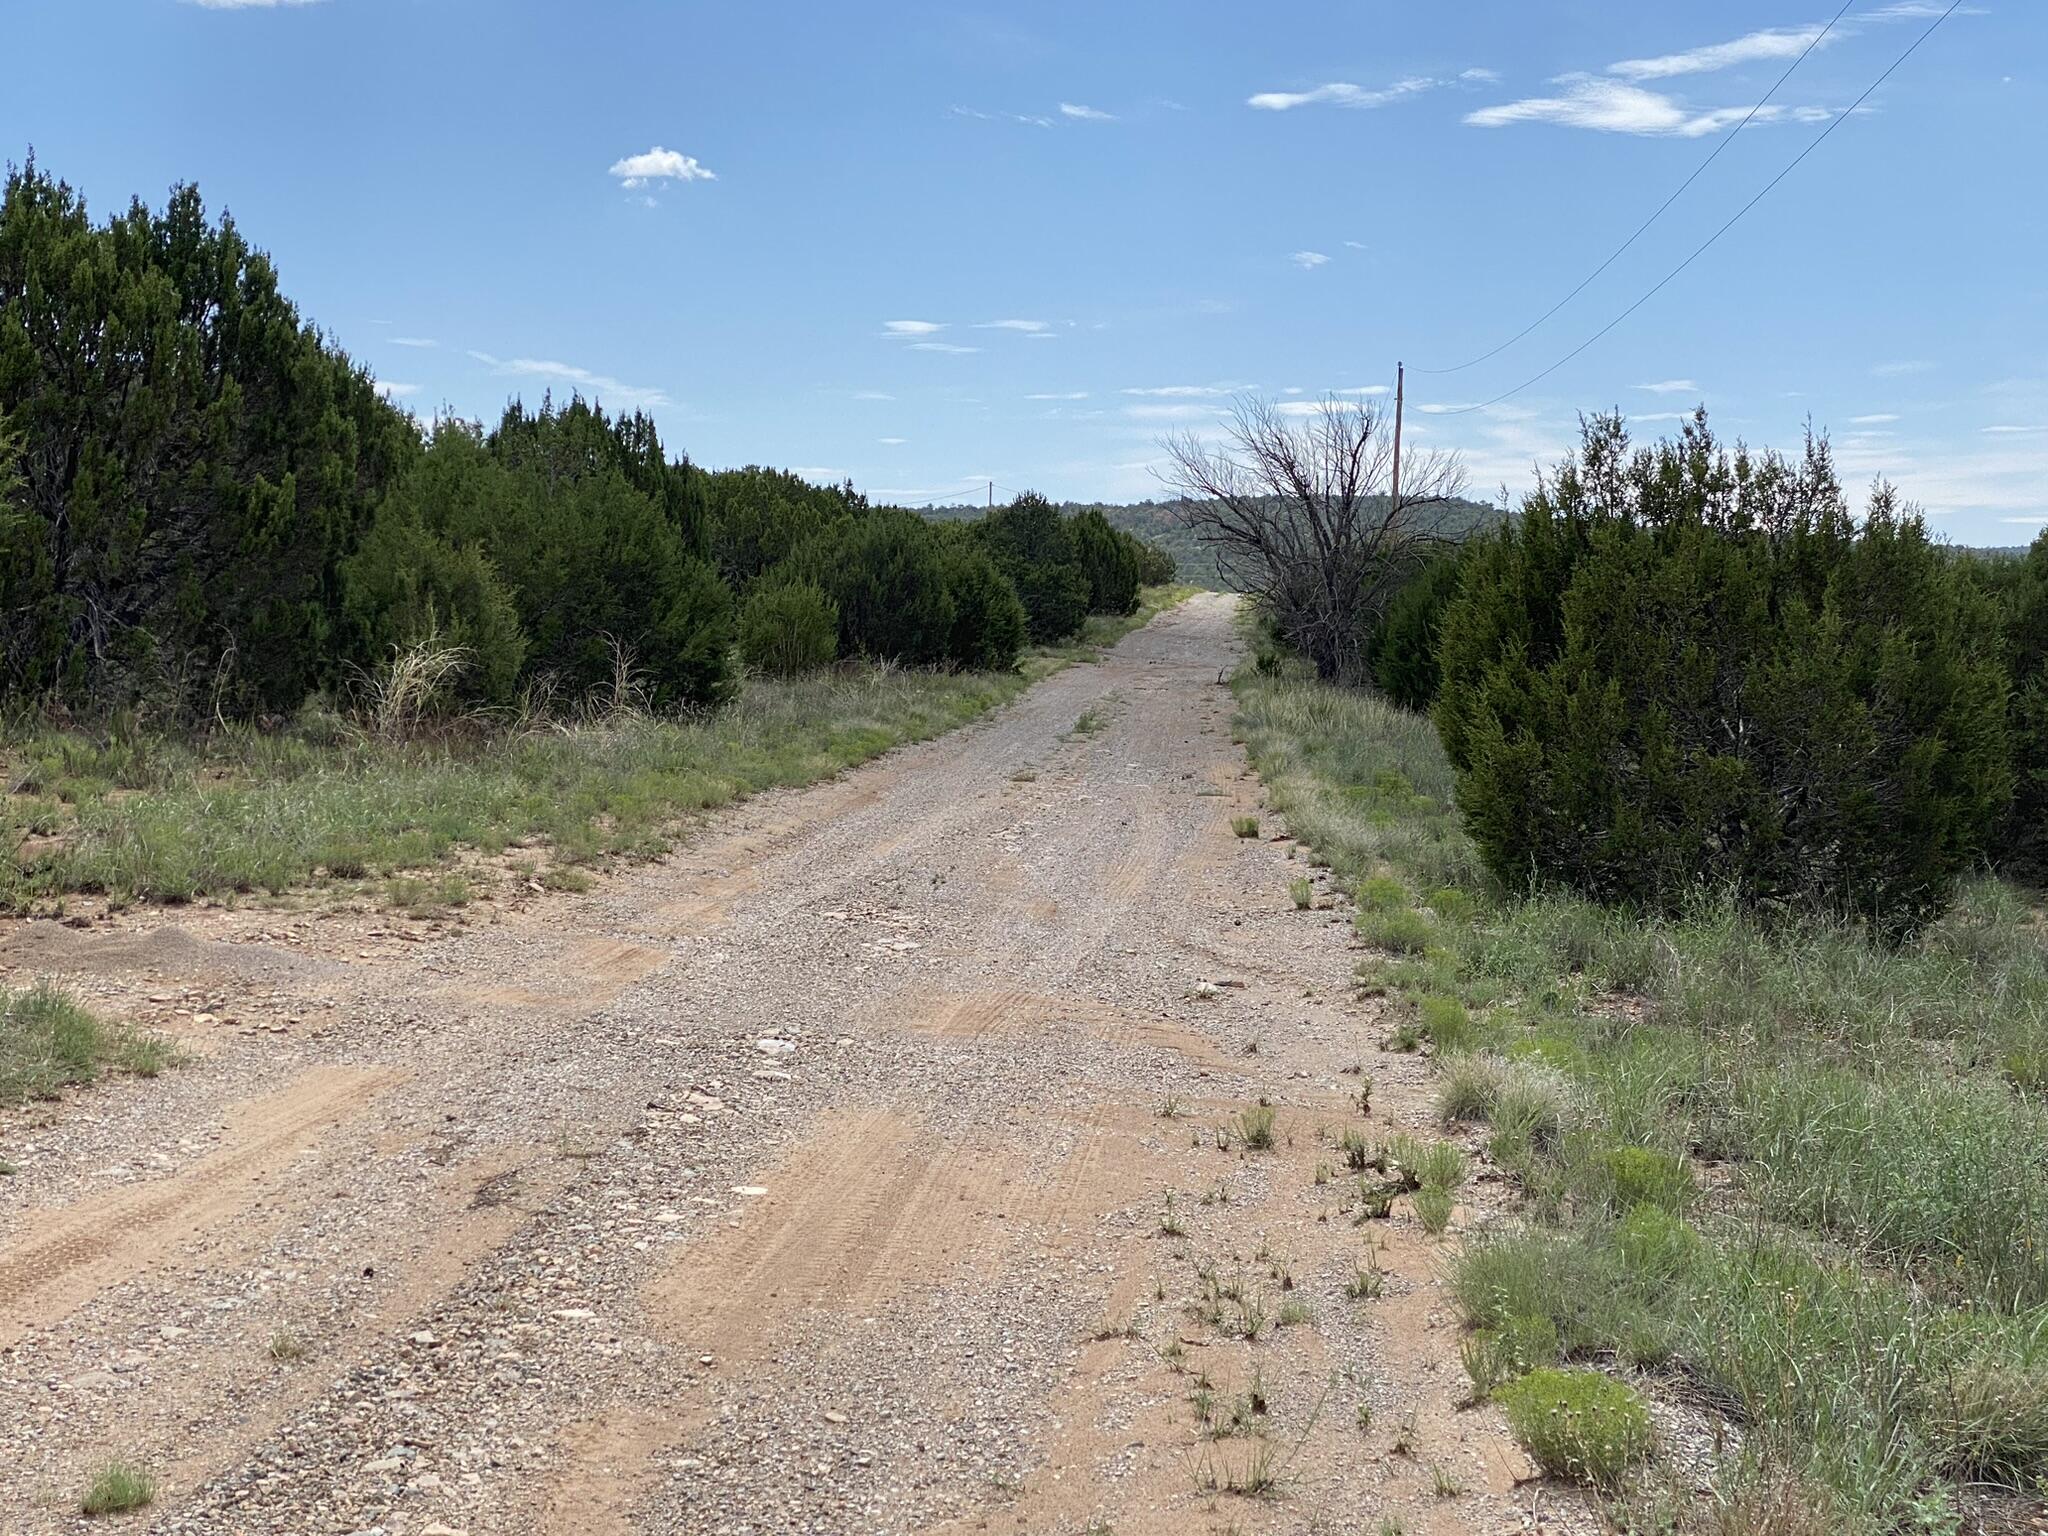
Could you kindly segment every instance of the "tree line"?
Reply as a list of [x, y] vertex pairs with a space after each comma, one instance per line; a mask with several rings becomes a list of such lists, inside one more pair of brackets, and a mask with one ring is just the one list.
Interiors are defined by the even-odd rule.
[[786, 674], [857, 655], [921, 666], [1013, 669], [1023, 645], [1069, 639], [1092, 613], [1132, 612], [1141, 582], [1171, 579], [1171, 562], [1092, 512], [1069, 516], [1030, 493], [972, 523], [946, 526], [769, 468], [711, 472], [666, 449], [647, 414], [609, 415], [595, 402], [511, 404], [496, 425], [441, 419], [428, 430], [382, 397], [369, 370], [296, 311], [268, 258], [184, 185], [158, 210], [139, 201], [103, 222], [33, 159], [8, 171], [0, 219], [0, 701], [92, 711], [140, 701], [175, 711], [283, 715], [427, 640], [463, 653], [451, 693], [472, 706], [630, 685], [654, 706], [711, 706], [730, 696], [744, 667]]
[[1494, 527], [1456, 536], [1437, 516], [1456, 467], [1435, 459], [1402, 466], [1417, 499], [1396, 498], [1383, 420], [1366, 408], [1332, 402], [1304, 428], [1255, 406], [1240, 410], [1228, 445], [1176, 443], [1189, 524], [1244, 570], [1277, 636], [1335, 682], [1376, 687], [1401, 705], [1431, 711], [1455, 770], [1460, 813], [1496, 878], [1510, 890], [1561, 886], [1612, 904], [1670, 912], [1708, 892], [1733, 891], [1755, 911], [1821, 913], [1901, 939], [1944, 912], [1962, 875], [1989, 862], [2038, 876], [2048, 864], [2048, 532], [2019, 560], [1947, 548], [1890, 485], [1878, 484], [1859, 514], [1843, 492], [1826, 438], [1810, 435], [1798, 458], [1721, 444], [1700, 411], [1675, 438], [1638, 448], [1618, 415], [1588, 420], [1579, 447]]

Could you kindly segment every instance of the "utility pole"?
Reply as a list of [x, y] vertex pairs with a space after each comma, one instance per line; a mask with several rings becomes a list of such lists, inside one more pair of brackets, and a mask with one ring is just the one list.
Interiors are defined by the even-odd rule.
[[988, 508], [992, 511], [993, 503], [993, 484], [991, 479], [988, 483]]
[[1389, 522], [1398, 516], [1401, 463], [1401, 446], [1405, 375], [1404, 364], [1397, 362], [1396, 413], [1394, 427], [1393, 462], [1389, 512]]

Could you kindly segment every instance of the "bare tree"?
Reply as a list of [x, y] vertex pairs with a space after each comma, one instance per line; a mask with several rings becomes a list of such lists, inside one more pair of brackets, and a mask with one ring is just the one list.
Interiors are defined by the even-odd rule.
[[1248, 396], [1237, 399], [1220, 445], [1185, 432], [1163, 440], [1171, 464], [1162, 477], [1180, 498], [1176, 511], [1185, 526], [1214, 551], [1223, 574], [1269, 610], [1283, 638], [1313, 661], [1321, 678], [1354, 684], [1365, 680], [1369, 636], [1394, 593], [1414, 567], [1446, 541], [1449, 504], [1464, 486], [1464, 473], [1454, 453], [1410, 449], [1402, 453], [1396, 497], [1392, 421], [1375, 403], [1327, 398], [1300, 411]]

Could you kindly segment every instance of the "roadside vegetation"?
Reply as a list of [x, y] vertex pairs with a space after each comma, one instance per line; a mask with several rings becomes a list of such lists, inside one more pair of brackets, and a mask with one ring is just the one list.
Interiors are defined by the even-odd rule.
[[[1681, 442], [1633, 455], [1612, 422], [1501, 531], [1450, 557], [1458, 570], [1390, 603], [1388, 627], [1367, 647], [1385, 692], [1331, 686], [1270, 638], [1237, 679], [1241, 729], [1275, 811], [1356, 901], [1362, 986], [1389, 999], [1388, 1048], [1427, 1049], [1438, 1067], [1441, 1114], [1515, 1183], [1520, 1214], [1468, 1238], [1452, 1263], [1475, 1395], [1496, 1397], [1541, 1466], [1593, 1485], [1631, 1531], [1955, 1533], [1989, 1500], [2035, 1511], [2048, 1468], [2048, 933], [2034, 886], [2048, 739], [2037, 734], [2048, 609], [2048, 536], [2023, 560], [1994, 564], [1940, 549], [1884, 492], [1865, 518], [1848, 517], [1820, 443], [1791, 466], [1756, 454], [1731, 463], [1697, 421]], [[1646, 1399], [1697, 1429], [1656, 1446]]]
[[61, 990], [46, 984], [23, 989], [0, 988], [0, 1109], [34, 1099], [53, 1097], [64, 1088], [91, 1082], [106, 1071], [125, 1071], [151, 1077], [171, 1063], [172, 1051], [163, 1041], [101, 1021]]
[[495, 426], [442, 417], [430, 428], [387, 402], [366, 370], [296, 312], [267, 258], [183, 186], [159, 212], [139, 203], [104, 223], [34, 161], [9, 172], [0, 209], [0, 819], [0, 911], [50, 911], [75, 892], [123, 903], [282, 892], [316, 881], [344, 881], [421, 910], [461, 904], [478, 878], [574, 883], [577, 864], [658, 851], [689, 816], [767, 787], [805, 783], [969, 720], [1056, 666], [1083, 659], [1179, 597], [1171, 560], [1087, 508], [1068, 513], [1030, 492], [973, 520], [940, 523], [775, 469], [706, 470], [665, 447], [651, 419], [582, 400], [512, 403]]

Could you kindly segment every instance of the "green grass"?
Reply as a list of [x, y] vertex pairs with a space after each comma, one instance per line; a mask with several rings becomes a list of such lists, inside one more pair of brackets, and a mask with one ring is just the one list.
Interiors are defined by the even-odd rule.
[[1771, 1529], [1882, 1533], [1955, 1529], [1959, 1487], [1980, 1482], [2031, 1492], [2048, 1478], [2048, 990], [2048, 928], [2022, 892], [1989, 877], [1967, 885], [1955, 910], [1905, 949], [1875, 947], [1850, 925], [1758, 919], [1709, 892], [1674, 920], [1500, 888], [1486, 878], [1456, 818], [1450, 770], [1427, 720], [1301, 679], [1285, 668], [1239, 674], [1239, 727], [1275, 808], [1357, 902], [1361, 982], [1392, 997], [1393, 1047], [1433, 1045], [1444, 1119], [1489, 1129], [1488, 1153], [1522, 1190], [1523, 1224], [1469, 1241], [1451, 1267], [1479, 1371], [1503, 1384], [1540, 1364], [1499, 1342], [1517, 1329], [1559, 1341], [1547, 1365], [1618, 1362], [1647, 1373], [1649, 1386], [1725, 1413], [1746, 1449], [1714, 1470], [1718, 1508], [1770, 1512]]
[[420, 912], [458, 906], [473, 894], [442, 867], [464, 849], [495, 857], [514, 849], [545, 848], [551, 862], [544, 884], [574, 889], [575, 866], [663, 852], [692, 817], [765, 789], [812, 784], [900, 745], [946, 733], [1013, 697], [1030, 683], [1111, 643], [1193, 589], [1148, 589], [1137, 615], [1091, 621], [1081, 644], [1031, 653], [1015, 675], [952, 674], [860, 665], [789, 680], [751, 678], [740, 700], [714, 713], [664, 719], [629, 713], [580, 723], [489, 724], [406, 742], [383, 741], [330, 712], [310, 710], [273, 732], [236, 724], [195, 740], [160, 735], [121, 718], [96, 735], [25, 724], [0, 732], [0, 841], [18, 853], [0, 861], [0, 911], [53, 910], [68, 893], [101, 894], [118, 904], [280, 893], [340, 881]]
[[89, 1516], [126, 1512], [145, 1507], [155, 1498], [155, 1480], [150, 1472], [132, 1464], [115, 1461], [102, 1469], [95, 1477], [80, 1500], [80, 1511]]
[[66, 1087], [93, 1082], [106, 1069], [154, 1075], [172, 1062], [172, 1051], [163, 1041], [100, 1021], [61, 990], [42, 983], [24, 990], [0, 989], [0, 1107], [53, 1096]]

